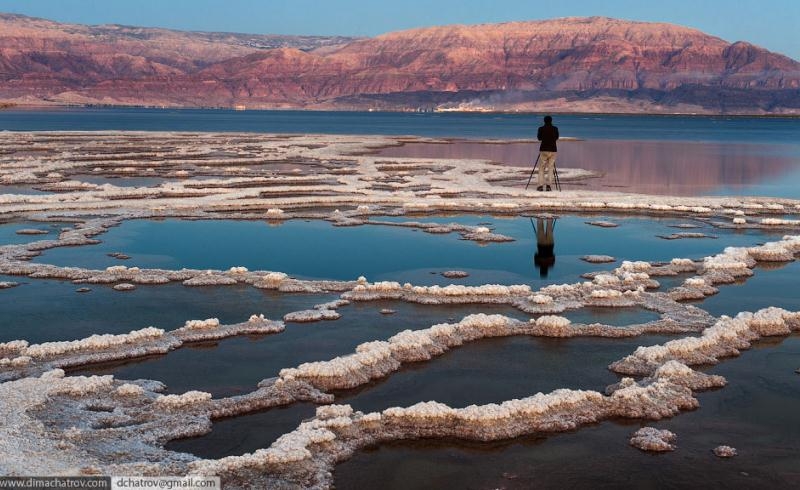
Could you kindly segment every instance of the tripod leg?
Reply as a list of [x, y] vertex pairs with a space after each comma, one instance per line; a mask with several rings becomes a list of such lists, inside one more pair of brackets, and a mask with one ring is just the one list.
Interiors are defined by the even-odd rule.
[[557, 167], [554, 166], [553, 173], [554, 171], [554, 178], [556, 186], [559, 191], [561, 191], [560, 179], [559, 176], [558, 172]]
[[532, 178], [536, 170], [537, 166], [539, 162], [540, 155], [537, 155], [537, 158], [530, 175], [527, 183], [525, 187], [526, 191], [528, 188]]

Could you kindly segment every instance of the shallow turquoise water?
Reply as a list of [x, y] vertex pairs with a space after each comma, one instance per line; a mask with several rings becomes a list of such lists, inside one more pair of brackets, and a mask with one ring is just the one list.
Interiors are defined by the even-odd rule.
[[772, 306], [777, 306], [792, 311], [800, 311], [800, 294], [798, 294], [798, 287], [800, 276], [800, 260], [794, 262], [769, 266], [759, 265], [754, 270], [754, 276], [738, 284], [721, 286], [718, 294], [705, 299], [699, 306], [716, 316], [723, 315], [733, 316], [740, 311], [754, 311]]
[[[226, 269], [242, 265], [252, 270], [269, 270], [285, 272], [296, 277], [351, 280], [363, 274], [369, 281], [390, 280], [420, 284], [506, 284], [525, 283], [537, 286], [554, 283], [577, 282], [584, 271], [612, 269], [615, 265], [592, 265], [579, 260], [585, 254], [611, 255], [620, 260], [669, 260], [676, 257], [700, 258], [718, 253], [727, 246], [751, 245], [781, 236], [755, 231], [717, 230], [707, 226], [696, 231], [717, 235], [719, 239], [664, 240], [656, 237], [681, 231], [668, 226], [685, 221], [676, 219], [655, 220], [651, 219], [565, 216], [557, 221], [554, 234], [556, 262], [544, 279], [532, 260], [537, 250], [536, 239], [530, 218], [499, 218], [483, 216], [466, 217], [392, 218], [397, 221], [415, 221], [456, 222], [474, 225], [486, 223], [497, 232], [514, 237], [516, 242], [481, 244], [460, 239], [459, 234], [435, 235], [408, 228], [380, 226], [334, 227], [329, 222], [292, 220], [277, 226], [258, 221], [217, 220], [213, 221], [149, 220], [129, 220], [98, 237], [103, 243], [98, 245], [54, 249], [47, 251], [35, 261], [65, 266], [100, 268], [118, 264], [151, 268], [200, 268]], [[452, 269], [466, 270], [471, 276], [460, 280], [446, 279], [437, 273]], [[607, 218], [621, 225], [617, 228], [600, 228], [584, 222]], [[112, 252], [122, 252], [132, 257], [123, 262], [105, 255]]]
[[52, 192], [46, 191], [41, 191], [33, 188], [26, 185], [0, 185], [0, 194], [7, 194], [30, 195], [40, 195], [49, 194]]
[[[10, 221], [12, 222], [0, 223], [0, 246], [15, 244], [28, 243], [40, 240], [50, 240], [57, 239], [62, 227], [71, 227], [70, 223], [52, 223], [29, 221]], [[15, 232], [23, 229], [39, 229], [48, 231], [48, 234], [26, 235], [20, 235]]]
[[[77, 285], [69, 282], [0, 275], [0, 281], [11, 281], [21, 283], [17, 287], [0, 290], [0, 342], [16, 339], [24, 339], [34, 342], [78, 339], [97, 333], [126, 333], [132, 330], [152, 326], [169, 330], [183, 326], [186, 320], [216, 317], [224, 324], [246, 321], [250, 315], [263, 313], [267, 318], [280, 319], [285, 313], [309, 308], [318, 303], [329, 301], [333, 295], [286, 295], [245, 286], [230, 286], [219, 288], [195, 288], [183, 286], [179, 283], [155, 286], [139, 286], [134, 291], [118, 292], [105, 285]], [[87, 293], [79, 293], [75, 290], [87, 286], [92, 290]]]

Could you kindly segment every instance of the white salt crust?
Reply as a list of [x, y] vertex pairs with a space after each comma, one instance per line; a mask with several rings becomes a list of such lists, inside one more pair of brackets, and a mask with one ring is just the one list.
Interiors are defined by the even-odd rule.
[[721, 445], [714, 448], [713, 452], [717, 457], [724, 458], [730, 458], [738, 455], [737, 449], [730, 446], [725, 445]]
[[185, 322], [184, 328], [191, 330], [200, 330], [211, 329], [219, 327], [220, 323], [217, 318], [211, 318], [203, 320], [189, 320]]
[[169, 332], [152, 327], [132, 331], [127, 334], [96, 334], [80, 340], [52, 342], [29, 345], [27, 341], [17, 340], [0, 344], [0, 382], [26, 376], [35, 376], [54, 368], [73, 367], [102, 362], [135, 358], [156, 354], [163, 354], [180, 347], [186, 342], [193, 342], [205, 340], [215, 340], [238, 335], [279, 333], [285, 329], [283, 323], [268, 320], [262, 315], [253, 315], [246, 322], [222, 326], [217, 318], [187, 321], [184, 327]]
[[155, 399], [154, 403], [160, 406], [172, 409], [178, 409], [197, 405], [209, 401], [212, 397], [210, 393], [198, 391], [191, 391], [178, 395], [161, 395]]
[[723, 357], [738, 356], [741, 350], [748, 349], [753, 341], [765, 336], [784, 336], [800, 329], [800, 314], [791, 312], [778, 308], [771, 307], [752, 313], [740, 313], [734, 319], [723, 315], [717, 323], [703, 331], [701, 337], [688, 337], [653, 346], [637, 348], [633, 354], [611, 364], [610, 368], [616, 372], [624, 374], [645, 375], [649, 374], [667, 361], [676, 360], [688, 365], [715, 364]]
[[677, 440], [677, 436], [670, 431], [656, 429], [652, 427], [644, 427], [635, 432], [629, 441], [631, 445], [641, 450], [645, 451], [658, 452], [672, 451], [676, 448], [673, 443]]

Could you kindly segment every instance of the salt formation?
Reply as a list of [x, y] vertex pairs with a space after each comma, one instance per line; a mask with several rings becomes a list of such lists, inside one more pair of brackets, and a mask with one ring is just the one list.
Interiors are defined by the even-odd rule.
[[492, 232], [490, 228], [483, 226], [472, 226], [455, 223], [449, 223], [445, 224], [439, 223], [424, 222], [412, 221], [400, 222], [381, 220], [362, 220], [348, 221], [345, 216], [340, 216], [336, 218], [337, 224], [358, 225], [373, 225], [397, 227], [404, 227], [418, 229], [430, 234], [445, 234], [457, 232], [461, 235], [462, 239], [480, 242], [507, 242], [516, 241], [513, 237]]
[[688, 259], [676, 259], [670, 263], [654, 266], [647, 262], [623, 262], [620, 267], [612, 271], [594, 274], [591, 282], [547, 286], [541, 289], [538, 294], [551, 297], [552, 301], [540, 302], [527, 285], [493, 285], [471, 286], [456, 285], [440, 286], [417, 286], [388, 281], [370, 283], [362, 277], [351, 290], [343, 293], [341, 297], [353, 301], [398, 300], [423, 304], [501, 304], [508, 305], [530, 314], [553, 314], [586, 306], [620, 307], [641, 306], [662, 313], [686, 308], [675, 303], [675, 299], [682, 299], [678, 293], [671, 293], [671, 299], [645, 292], [659, 287], [659, 283], [649, 275], [675, 275], [679, 273], [698, 270], [701, 266]]
[[734, 448], [730, 446], [725, 445], [721, 445], [713, 448], [713, 453], [718, 457], [724, 458], [728, 458], [733, 457], [738, 455], [738, 451]]
[[450, 271], [445, 271], [440, 274], [444, 277], [447, 278], [455, 279], [468, 277], [470, 275], [467, 272], [458, 270], [448, 270]]
[[180, 409], [189, 406], [194, 406], [211, 400], [211, 394], [209, 393], [197, 391], [190, 391], [180, 395], [160, 395], [155, 399], [154, 403], [162, 407], [173, 409]]
[[796, 226], [800, 225], [800, 220], [779, 219], [775, 218], [765, 218], [761, 220], [762, 225], [773, 226]]
[[266, 215], [268, 219], [281, 219], [283, 218], [285, 214], [284, 210], [283, 210], [279, 208], [271, 208], [267, 210]]
[[16, 234], [23, 235], [42, 235], [49, 234], [49, 231], [44, 229], [38, 229], [27, 228], [23, 229], [20, 229], [15, 232]]
[[606, 255], [586, 255], [582, 257], [581, 256], [581, 260], [591, 263], [611, 263], [617, 261], [614, 257]]
[[135, 397], [144, 395], [145, 391], [141, 386], [128, 383], [126, 383], [121, 385], [115, 390], [114, 394], [121, 396], [128, 396]]
[[585, 222], [586, 224], [599, 227], [608, 228], [612, 228], [620, 226], [616, 223], [608, 221], [597, 220], [595, 221], [589, 221]]
[[49, 342], [27, 346], [20, 351], [22, 354], [31, 356], [35, 358], [42, 358], [80, 351], [87, 350], [100, 350], [127, 344], [134, 344], [152, 339], [158, 339], [164, 337], [164, 330], [150, 327], [144, 329], [131, 331], [130, 333], [117, 335], [105, 334], [101, 335], [95, 334], [82, 340], [72, 341]]
[[634, 353], [617, 362], [611, 364], [610, 369], [618, 373], [636, 375], [646, 375], [652, 373], [657, 367], [670, 360], [678, 360], [688, 365], [709, 364], [716, 364], [721, 357], [738, 356], [741, 350], [748, 349], [753, 341], [765, 336], [784, 336], [800, 329], [800, 314], [791, 312], [778, 308], [766, 308], [754, 313], [740, 313], [734, 319], [723, 315], [717, 323], [703, 331], [701, 337], [689, 337], [668, 342], [662, 345], [638, 348]]
[[213, 271], [208, 271], [204, 274], [197, 275], [184, 281], [183, 284], [187, 286], [211, 286], [228, 285], [237, 284], [237, 280], [226, 275], [216, 273]]
[[199, 330], [210, 329], [219, 327], [220, 323], [217, 318], [211, 318], [203, 320], [189, 320], [185, 322], [184, 328], [190, 330]]
[[754, 247], [728, 247], [721, 253], [704, 259], [702, 264], [697, 271], [701, 274], [695, 278], [685, 281], [683, 285], [670, 291], [670, 295], [674, 300], [697, 299], [702, 299], [717, 292], [715, 285], [731, 283], [741, 278], [753, 275], [752, 269], [757, 262], [786, 262], [795, 260], [795, 256], [800, 250], [800, 237], [794, 236], [785, 236], [782, 240], [768, 243]]
[[220, 325], [218, 319], [196, 320], [187, 321], [183, 327], [169, 332], [152, 327], [132, 331], [127, 334], [96, 334], [83, 339], [71, 341], [47, 342], [40, 344], [29, 345], [27, 341], [19, 340], [0, 344], [0, 381], [16, 379], [26, 376], [35, 376], [54, 368], [76, 367], [89, 364], [142, 357], [155, 354], [164, 354], [180, 347], [185, 343], [207, 340], [216, 340], [237, 335], [278, 333], [284, 330], [283, 324], [265, 319], [262, 315], [254, 315], [246, 322], [229, 325]]
[[303, 323], [314, 322], [324, 320], [337, 320], [342, 316], [335, 310], [340, 307], [349, 304], [348, 300], [341, 299], [334, 301], [317, 305], [312, 309], [287, 313], [283, 318], [284, 322], [292, 322]]
[[0, 289], [7, 289], [18, 286], [19, 285], [17, 282], [7, 281], [0, 281]]
[[188, 462], [197, 459], [191, 456], [164, 450], [161, 446], [167, 440], [204, 434], [210, 430], [212, 417], [230, 416], [295, 400], [329, 403], [330, 398], [301, 386], [289, 384], [281, 388], [271, 386], [237, 397], [212, 400], [210, 394], [194, 391], [173, 395], [160, 395], [164, 388], [161, 383], [150, 381], [121, 382], [110, 376], [65, 376], [64, 370], [56, 369], [42, 373], [40, 377], [29, 377], [0, 384], [0, 451], [3, 455], [1, 466], [4, 474], [19, 475], [46, 474], [130, 474], [165, 475], [186, 474]]
[[320, 410], [314, 419], [304, 422], [294, 431], [281, 437], [269, 448], [240, 456], [231, 456], [217, 460], [201, 460], [189, 464], [189, 473], [196, 475], [220, 475], [224, 479], [239, 474], [258, 475], [275, 485], [283, 478], [291, 478], [300, 463], [308, 470], [302, 472], [305, 486], [330, 486], [333, 462], [348, 457], [360, 448], [382, 442], [415, 438], [453, 438], [482, 441], [502, 440], [527, 434], [566, 431], [614, 417], [637, 418], [656, 420], [672, 416], [683, 410], [695, 408], [698, 404], [690, 389], [657, 376], [638, 383], [627, 378], [626, 385], [607, 395], [592, 391], [560, 389], [547, 394], [540, 393], [526, 398], [506, 401], [499, 404], [475, 405], [459, 409], [435, 402], [423, 402], [407, 407], [392, 407], [378, 413], [353, 412], [351, 406], [336, 406]]
[[[522, 335], [550, 337], [600, 336], [605, 337], [629, 337], [657, 331], [675, 331], [673, 321], [659, 321], [643, 325], [634, 325], [620, 328], [596, 324], [590, 325], [572, 324], [569, 319], [559, 316], [547, 315], [525, 322], [500, 315], [475, 314], [467, 316], [457, 323], [437, 324], [427, 329], [403, 331], [385, 341], [370, 341], [357, 346], [355, 353], [324, 361], [305, 363], [295, 368], [282, 369], [278, 375], [282, 381], [301, 380], [323, 391], [354, 388], [398, 370], [405, 363], [425, 361], [442, 354], [452, 348], [483, 338]], [[666, 370], [660, 374], [665, 378], [675, 376], [674, 371]], [[725, 382], [717, 378], [709, 377], [714, 385]], [[683, 327], [676, 331], [686, 331]]]
[[708, 238], [715, 239], [719, 238], [715, 235], [709, 235], [704, 233], [694, 232], [682, 232], [680, 233], [673, 233], [669, 235], [657, 235], [657, 237], [662, 239], [669, 240], [699, 238]]
[[635, 432], [630, 440], [630, 444], [640, 450], [658, 452], [673, 451], [675, 447], [674, 443], [678, 437], [669, 430], [660, 430], [650, 427], [644, 427]]

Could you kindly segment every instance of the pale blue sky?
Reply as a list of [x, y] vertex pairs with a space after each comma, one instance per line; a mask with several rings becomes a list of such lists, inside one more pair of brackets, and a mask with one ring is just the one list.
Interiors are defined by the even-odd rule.
[[488, 23], [517, 20], [545, 19], [554, 17], [599, 15], [626, 19], [675, 23], [696, 28], [729, 41], [745, 40], [800, 60], [800, 0], [656, 0], [539, 0], [400, 0], [389, 3], [381, 0], [13, 0], [0, 0], [0, 12], [13, 12], [60, 21], [90, 24], [114, 23], [143, 26], [154, 26], [188, 30], [223, 31], [257, 33], [371, 36], [390, 31], [431, 25]]

